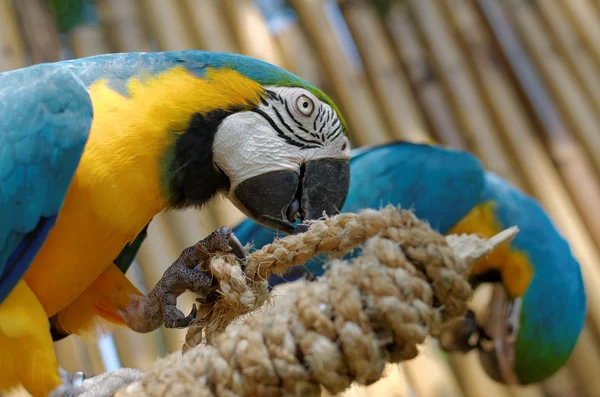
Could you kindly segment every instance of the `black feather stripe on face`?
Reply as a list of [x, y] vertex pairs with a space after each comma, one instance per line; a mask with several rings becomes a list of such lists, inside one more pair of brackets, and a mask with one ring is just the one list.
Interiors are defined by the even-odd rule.
[[321, 104], [316, 111], [316, 113], [309, 123], [302, 123], [291, 110], [288, 99], [269, 89], [265, 90], [266, 97], [259, 108], [252, 110], [268, 121], [279, 137], [289, 144], [304, 149], [323, 148], [327, 143], [332, 142], [344, 131], [339, 118], [331, 107]]
[[237, 109], [223, 110], [219, 109], [205, 114], [198, 113], [193, 116], [186, 131], [178, 137], [175, 145], [173, 159], [169, 168], [170, 207], [175, 208], [180, 208], [192, 206], [201, 206], [210, 200], [220, 191], [228, 191], [230, 184], [228, 177], [213, 164], [213, 153], [212, 149], [214, 138], [219, 127], [225, 118], [239, 110]]

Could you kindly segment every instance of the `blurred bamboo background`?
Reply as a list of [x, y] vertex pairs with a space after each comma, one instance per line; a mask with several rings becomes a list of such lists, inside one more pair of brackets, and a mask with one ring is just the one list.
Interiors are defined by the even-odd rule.
[[[346, 392], [345, 396], [493, 397], [600, 396], [600, 149], [600, 0], [583, 0], [161, 0], [0, 0], [0, 72], [32, 64], [113, 52], [196, 49], [245, 53], [284, 67], [325, 90], [338, 103], [348, 122], [354, 147], [403, 139], [413, 141], [435, 140], [453, 147], [470, 150], [490, 169], [538, 199], [570, 243], [584, 273], [589, 302], [588, 323], [567, 366], [543, 384], [525, 388], [503, 388], [486, 377], [475, 354], [449, 356], [438, 351], [435, 341], [429, 341], [418, 358], [400, 366], [389, 366], [387, 378], [367, 388], [356, 387]], [[222, 225], [234, 225], [245, 217], [229, 203], [219, 199], [199, 213], [191, 211], [159, 214], [150, 225], [149, 235], [128, 275], [142, 291], [148, 291], [182, 250]], [[157, 358], [181, 348], [185, 331], [160, 329], [144, 336], [122, 328], [97, 341], [71, 337], [55, 344], [61, 365], [70, 371], [83, 370], [89, 376], [124, 366], [145, 369]], [[180, 307], [190, 307], [192, 296], [180, 300]]]

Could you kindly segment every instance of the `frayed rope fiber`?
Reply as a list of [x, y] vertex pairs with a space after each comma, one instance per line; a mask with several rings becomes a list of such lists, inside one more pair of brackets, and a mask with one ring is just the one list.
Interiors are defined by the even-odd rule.
[[[184, 355], [173, 354], [156, 362], [140, 380], [118, 391], [114, 396], [321, 396], [321, 385], [333, 394], [345, 391], [353, 382], [368, 386], [381, 378], [386, 362], [395, 363], [414, 358], [418, 352], [417, 347], [429, 335], [438, 336], [443, 326], [465, 314], [472, 290], [465, 277], [475, 262], [501, 244], [509, 241], [519, 230], [514, 226], [487, 240], [472, 235], [444, 236], [435, 231], [409, 211], [388, 206], [380, 210], [367, 209], [357, 213], [346, 213], [316, 222], [303, 234], [286, 236], [250, 254], [244, 264], [233, 255], [218, 255], [212, 258], [209, 268], [219, 283], [220, 298], [189, 330]], [[361, 255], [347, 261], [332, 259], [326, 273], [315, 282], [301, 282], [294, 290], [285, 309], [278, 308], [258, 316], [247, 316], [243, 322], [230, 324], [233, 320], [258, 308], [268, 301], [267, 280], [269, 275], [282, 273], [291, 266], [300, 265], [319, 253], [342, 255], [363, 243]], [[207, 334], [208, 343], [193, 347], [200, 339], [201, 330]]]

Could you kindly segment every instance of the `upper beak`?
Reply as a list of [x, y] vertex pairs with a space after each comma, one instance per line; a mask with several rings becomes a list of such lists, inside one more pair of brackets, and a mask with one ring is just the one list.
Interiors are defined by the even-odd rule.
[[300, 175], [288, 170], [270, 172], [247, 179], [236, 186], [233, 193], [235, 201], [240, 202], [247, 215], [257, 222], [267, 227], [288, 233], [298, 233], [306, 230], [307, 226], [303, 224], [295, 228], [293, 223], [298, 219], [303, 220], [311, 220], [320, 218], [324, 215], [331, 216], [338, 214], [345, 202], [348, 193], [350, 181], [350, 169], [348, 160], [334, 159], [318, 159], [309, 161], [304, 166]]

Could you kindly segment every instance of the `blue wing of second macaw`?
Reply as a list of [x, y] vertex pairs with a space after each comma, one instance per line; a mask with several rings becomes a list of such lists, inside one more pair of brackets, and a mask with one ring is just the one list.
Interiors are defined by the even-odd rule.
[[[365, 208], [377, 208], [390, 204], [413, 209], [418, 217], [427, 221], [434, 228], [442, 233], [446, 233], [478, 203], [484, 187], [484, 170], [480, 162], [471, 154], [439, 146], [401, 142], [372, 147], [365, 147], [353, 150], [350, 163], [351, 171], [350, 189], [342, 212], [356, 212]], [[233, 230], [243, 244], [252, 243], [257, 249], [271, 242], [277, 236], [277, 232], [262, 226], [247, 218]], [[282, 282], [292, 281], [307, 273], [318, 276], [323, 273], [324, 258], [315, 258], [302, 267], [293, 268], [282, 276], [273, 275], [269, 282], [273, 286]]]
[[67, 67], [57, 64], [42, 64], [0, 74], [0, 303], [4, 300], [29, 267], [54, 224], [86, 143], [93, 116], [93, 106], [85, 86]]

